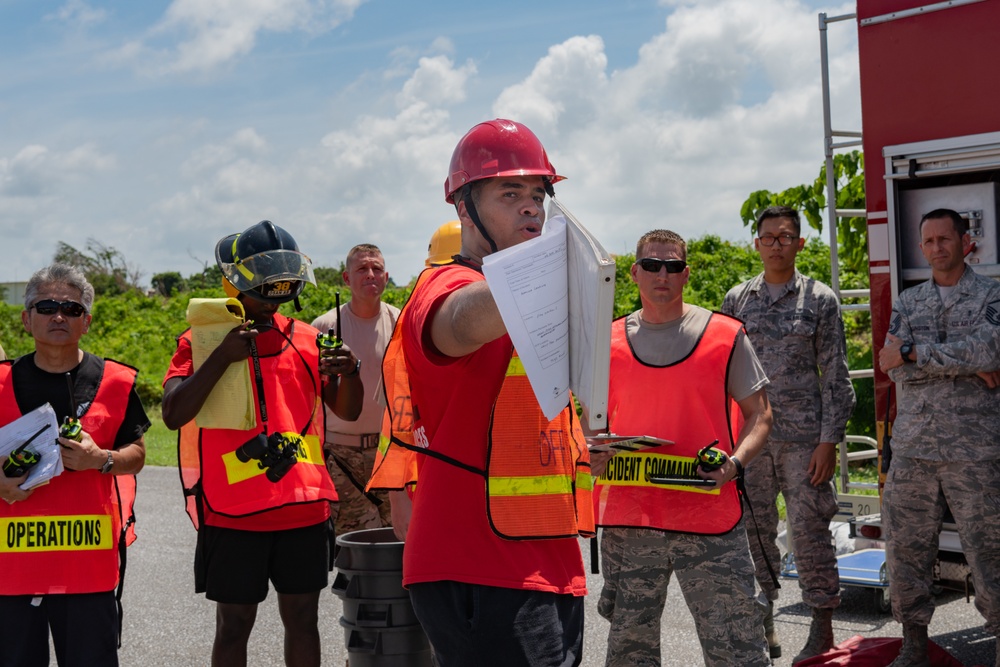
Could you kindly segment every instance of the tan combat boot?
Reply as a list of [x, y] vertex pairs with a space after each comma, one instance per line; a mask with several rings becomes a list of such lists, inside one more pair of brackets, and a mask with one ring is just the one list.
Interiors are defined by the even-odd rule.
[[781, 646], [774, 625], [774, 601], [768, 601], [768, 609], [763, 623], [770, 656], [773, 660], [781, 656]]
[[898, 656], [888, 667], [930, 667], [930, 663], [927, 650], [928, 634], [927, 626], [912, 624], [903, 624], [903, 643]]
[[808, 638], [805, 646], [793, 660], [793, 664], [811, 657], [822, 654], [833, 647], [832, 609], [813, 608], [812, 613], [812, 621]]

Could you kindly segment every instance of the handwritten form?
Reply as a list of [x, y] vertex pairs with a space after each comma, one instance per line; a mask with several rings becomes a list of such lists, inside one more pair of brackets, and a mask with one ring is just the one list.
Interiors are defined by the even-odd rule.
[[613, 310], [615, 263], [607, 252], [556, 199], [550, 202], [547, 222], [540, 237], [487, 256], [484, 261], [483, 272], [543, 413], [550, 420], [569, 404], [570, 389], [583, 406], [592, 430], [605, 428], [610, 357], [610, 330]]
[[10, 453], [22, 445], [44, 427], [46, 428], [28, 445], [28, 449], [32, 450], [41, 456], [39, 462], [30, 470], [26, 479], [19, 487], [24, 491], [47, 482], [52, 478], [62, 473], [64, 469], [59, 446], [56, 440], [58, 433], [58, 424], [53, 408], [47, 403], [23, 415], [14, 421], [0, 428], [0, 460], [6, 460]]
[[[194, 421], [201, 428], [216, 428], [250, 430], [256, 427], [256, 415], [249, 366], [246, 362], [238, 362], [230, 365], [213, 389]], [[236, 298], [222, 298], [210, 299], [192, 298], [189, 302], [186, 316], [191, 328], [192, 353], [194, 368], [198, 369], [232, 329], [244, 322], [243, 306]]]

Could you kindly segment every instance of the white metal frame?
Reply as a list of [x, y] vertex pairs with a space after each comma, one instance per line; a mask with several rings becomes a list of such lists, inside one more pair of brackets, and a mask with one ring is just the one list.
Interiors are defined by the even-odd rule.
[[[818, 15], [819, 24], [823, 114], [824, 120], [824, 141], [828, 232], [831, 261], [831, 286], [840, 301], [842, 311], [859, 310], [870, 310], [870, 303], [854, 304], [842, 304], [844, 298], [870, 299], [870, 289], [844, 290], [840, 289], [838, 238], [838, 223], [841, 218], [867, 217], [867, 211], [862, 209], [840, 209], [836, 207], [837, 196], [834, 157], [836, 150], [862, 146], [861, 131], [835, 130], [832, 125], [827, 28], [828, 24], [854, 20], [857, 14], [851, 14], [829, 17], [824, 13]], [[838, 493], [848, 494], [853, 490], [867, 489], [871, 490], [879, 488], [877, 483], [852, 482], [849, 477], [849, 462], [877, 458], [877, 442], [870, 437], [848, 435], [839, 448], [840, 471]], [[874, 372], [872, 368], [850, 371], [850, 379], [874, 378]], [[846, 443], [865, 444], [869, 449], [848, 453]], [[847, 141], [836, 141], [840, 137]]]

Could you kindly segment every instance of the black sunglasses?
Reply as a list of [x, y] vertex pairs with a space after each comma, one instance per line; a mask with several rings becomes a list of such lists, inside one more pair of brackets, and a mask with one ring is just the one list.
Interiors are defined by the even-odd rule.
[[86, 313], [86, 308], [80, 303], [73, 301], [68, 301], [60, 302], [50, 299], [37, 302], [32, 306], [38, 314], [49, 316], [54, 315], [59, 312], [68, 317], [78, 318]]
[[644, 258], [637, 261], [643, 270], [652, 273], [659, 273], [661, 268], [665, 267], [667, 272], [673, 274], [682, 272], [687, 265], [686, 261], [678, 259], [670, 259]]

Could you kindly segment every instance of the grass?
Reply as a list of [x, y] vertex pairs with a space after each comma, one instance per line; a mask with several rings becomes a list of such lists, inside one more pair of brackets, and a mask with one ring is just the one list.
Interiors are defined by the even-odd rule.
[[148, 411], [147, 414], [152, 425], [145, 435], [146, 453], [146, 465], [165, 466], [177, 467], [177, 432], [167, 429], [162, 420], [159, 407]]

